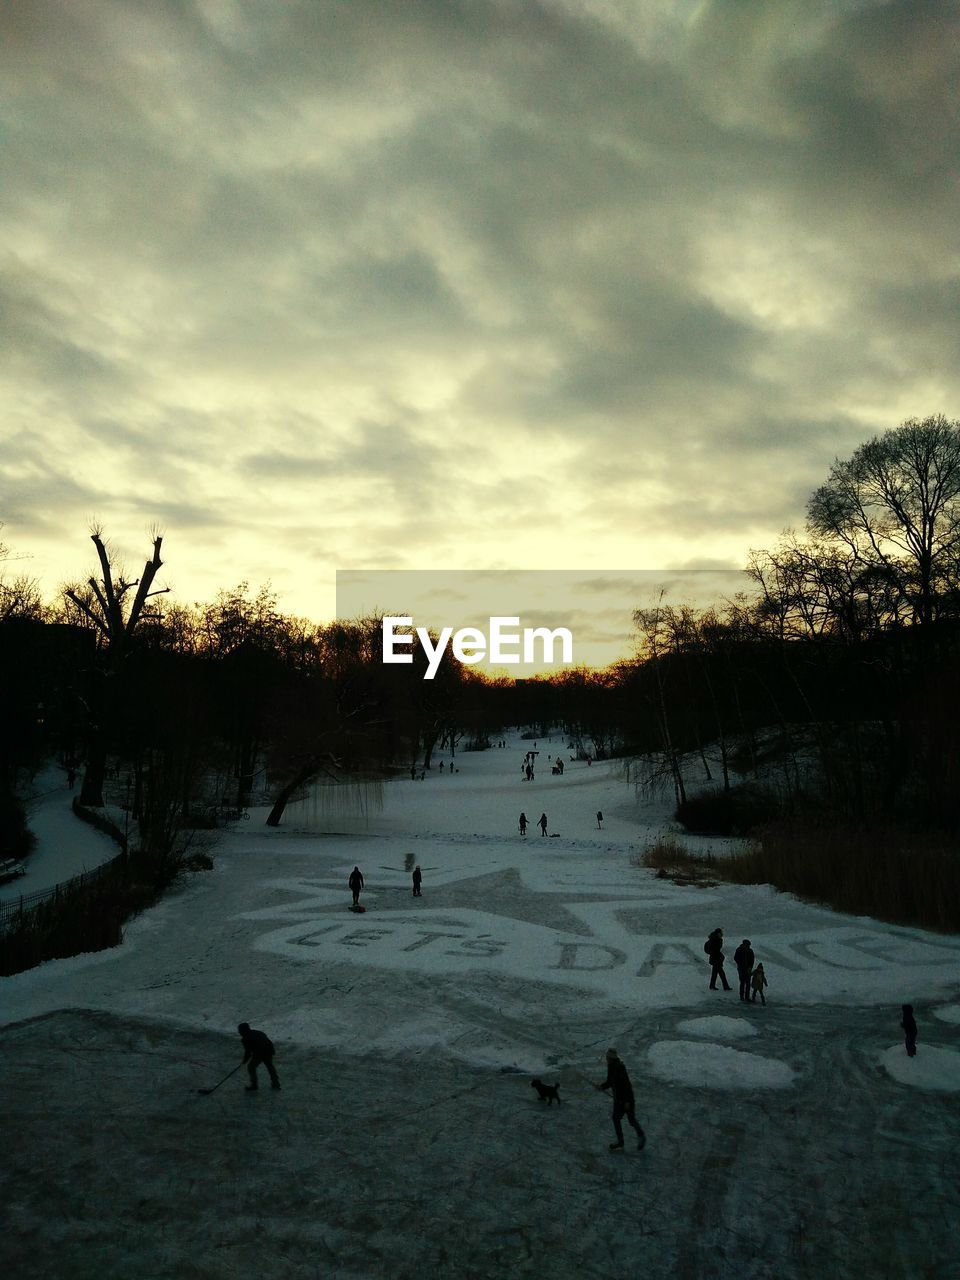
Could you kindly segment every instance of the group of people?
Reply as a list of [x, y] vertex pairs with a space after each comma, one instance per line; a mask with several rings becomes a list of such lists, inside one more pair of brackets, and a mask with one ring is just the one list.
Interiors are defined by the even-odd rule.
[[[739, 997], [741, 1001], [756, 1002], [757, 995], [765, 1006], [764, 988], [768, 985], [762, 962], [757, 962], [749, 939], [744, 939], [734, 954], [734, 962], [737, 968], [739, 983]], [[725, 991], [732, 990], [724, 972], [723, 931], [718, 927], [711, 932], [703, 946], [711, 964], [710, 989], [716, 991], [718, 977]]]
[[[527, 827], [530, 824], [524, 812], [521, 812], [518, 821], [518, 826], [521, 836], [525, 836]], [[538, 822], [543, 836], [547, 836], [547, 831], [548, 823], [546, 814], [542, 813]], [[598, 810], [596, 813], [597, 828], [602, 830], [603, 816], [602, 811]]]
[[[352, 894], [352, 907], [356, 910], [360, 905], [359, 900], [360, 894], [364, 887], [364, 878], [358, 866], [355, 866], [348, 879], [348, 885]], [[422, 896], [422, 872], [418, 863], [412, 870], [413, 896]]]
[[[528, 824], [528, 820], [524, 812], [521, 812], [518, 822], [518, 826], [521, 836], [525, 837]], [[545, 837], [547, 835], [548, 821], [547, 816], [544, 811], [541, 815], [537, 823], [541, 830], [541, 835]]]

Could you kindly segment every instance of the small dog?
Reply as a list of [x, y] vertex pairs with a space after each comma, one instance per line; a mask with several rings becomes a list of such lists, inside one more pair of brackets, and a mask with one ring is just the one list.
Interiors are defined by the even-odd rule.
[[541, 1101], [546, 1100], [549, 1106], [552, 1102], [555, 1098], [559, 1106], [561, 1102], [558, 1091], [558, 1085], [546, 1085], [538, 1078], [531, 1080], [531, 1086], [536, 1090]]

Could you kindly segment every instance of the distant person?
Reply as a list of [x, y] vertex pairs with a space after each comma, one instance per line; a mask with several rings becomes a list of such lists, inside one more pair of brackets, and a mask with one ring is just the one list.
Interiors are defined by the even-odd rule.
[[348, 885], [351, 890], [353, 897], [353, 907], [358, 906], [360, 893], [364, 886], [364, 880], [362, 874], [356, 865], [348, 878]]
[[441, 774], [444, 772], [444, 762], [441, 760], [439, 764], [439, 770]]
[[262, 1064], [266, 1067], [273, 1089], [278, 1090], [282, 1087], [273, 1064], [275, 1049], [273, 1044], [264, 1032], [251, 1028], [248, 1023], [244, 1022], [238, 1025], [238, 1031], [242, 1040], [244, 1049], [243, 1063], [247, 1063], [250, 1082], [246, 1087], [247, 1092], [258, 1090], [257, 1067]]
[[528, 821], [524, 812], [520, 813], [518, 825], [521, 836], [525, 837]]
[[70, 768], [67, 773], [67, 783], [70, 790], [73, 791], [76, 779], [76, 769]]
[[596, 817], [598, 829], [602, 829], [603, 816], [602, 811], [597, 810]]
[[642, 1150], [646, 1141], [644, 1131], [636, 1119], [634, 1097], [631, 1083], [624, 1064], [615, 1049], [611, 1048], [606, 1051], [607, 1076], [604, 1082], [597, 1085], [597, 1089], [603, 1091], [611, 1089], [613, 1102], [612, 1121], [617, 1139], [615, 1143], [610, 1144], [610, 1150], [623, 1149], [624, 1139], [621, 1118], [625, 1115], [628, 1122], [638, 1135], [638, 1150]]
[[750, 999], [750, 988], [751, 976], [755, 961], [755, 955], [749, 939], [744, 939], [734, 954], [734, 961], [737, 968], [739, 983], [739, 997], [742, 1002]]
[[412, 876], [413, 884], [413, 896], [422, 896], [421, 890], [422, 874], [420, 867], [416, 865], [413, 870]]
[[411, 767], [410, 773], [411, 779], [415, 781], [417, 777], [415, 765]]
[[548, 821], [546, 814], [542, 812], [540, 819], [538, 820], [538, 824], [541, 830], [541, 834], [544, 838], [547, 835]]
[[901, 1026], [904, 1032], [907, 1056], [913, 1057], [917, 1055], [916, 1043], [918, 1035], [917, 1023], [914, 1018], [912, 1005], [904, 1004], [902, 1010]]
[[725, 991], [731, 990], [724, 971], [723, 965], [725, 957], [722, 950], [723, 942], [723, 936], [722, 929], [718, 928], [712, 931], [704, 945], [704, 950], [709, 958], [711, 966], [710, 989], [715, 991], [717, 979], [719, 976]]
[[758, 963], [752, 974], [751, 981], [752, 992], [751, 993], [751, 1002], [755, 1002], [758, 993], [760, 997], [762, 1005], [765, 1005], [765, 998], [763, 992], [764, 987], [769, 985], [766, 979], [762, 962]]

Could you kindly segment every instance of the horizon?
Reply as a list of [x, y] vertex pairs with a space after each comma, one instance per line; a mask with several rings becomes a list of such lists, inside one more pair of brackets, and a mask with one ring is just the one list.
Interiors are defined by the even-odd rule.
[[739, 570], [752, 550], [803, 524], [806, 500], [837, 458], [910, 417], [959, 416], [956, 202], [958, 6], [858, 0], [760, 7], [695, 0], [480, 1], [466, 8], [411, 2], [197, 3], [39, 0], [0, 11], [0, 116], [4, 130], [0, 294], [6, 364], [0, 382], [0, 514], [4, 539], [47, 595], [84, 570], [91, 520], [138, 566], [153, 524], [167, 530], [167, 577], [182, 600], [205, 600], [241, 581], [272, 586], [288, 615], [332, 616], [335, 571], [665, 568]]

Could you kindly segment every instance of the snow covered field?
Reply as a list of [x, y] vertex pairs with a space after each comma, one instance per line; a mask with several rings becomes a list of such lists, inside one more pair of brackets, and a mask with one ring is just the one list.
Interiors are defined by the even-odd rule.
[[[541, 741], [536, 781], [521, 781], [523, 743], [457, 758], [458, 772], [387, 785], [383, 813], [324, 835], [306, 830], [308, 806], [292, 807], [279, 831], [263, 828], [263, 812], [227, 833], [214, 853], [216, 866], [129, 925], [122, 948], [45, 965], [0, 984], [6, 1130], [4, 1254], [17, 1277], [574, 1277], [925, 1277], [954, 1280], [960, 1272], [960, 939], [838, 915], [760, 887], [680, 888], [635, 865], [632, 856], [668, 823], [668, 801], [636, 801], [614, 765], [573, 763], [557, 778], [545, 760], [565, 744]], [[594, 1090], [612, 1044], [629, 1067], [648, 1147], [611, 1154], [610, 1099]], [[243, 1071], [203, 1097], [240, 1059], [239, 1021], [264, 1029], [277, 1044], [282, 1090], [245, 1094]], [[769, 980], [766, 1008], [738, 1001], [732, 952], [748, 936]], [[709, 991], [704, 937], [723, 926], [731, 993]], [[917, 1058], [906, 1057], [898, 1025], [900, 1003], [912, 1002], [921, 1031]], [[346, 879], [356, 863], [366, 877], [365, 916], [351, 914]], [[560, 1086], [561, 1107], [543, 1105], [528, 1084], [533, 1075]], [[423, 868], [423, 897], [411, 896], [412, 865]], [[521, 808], [531, 824], [524, 839], [516, 828]], [[542, 838], [535, 822], [546, 811], [550, 835]]]

